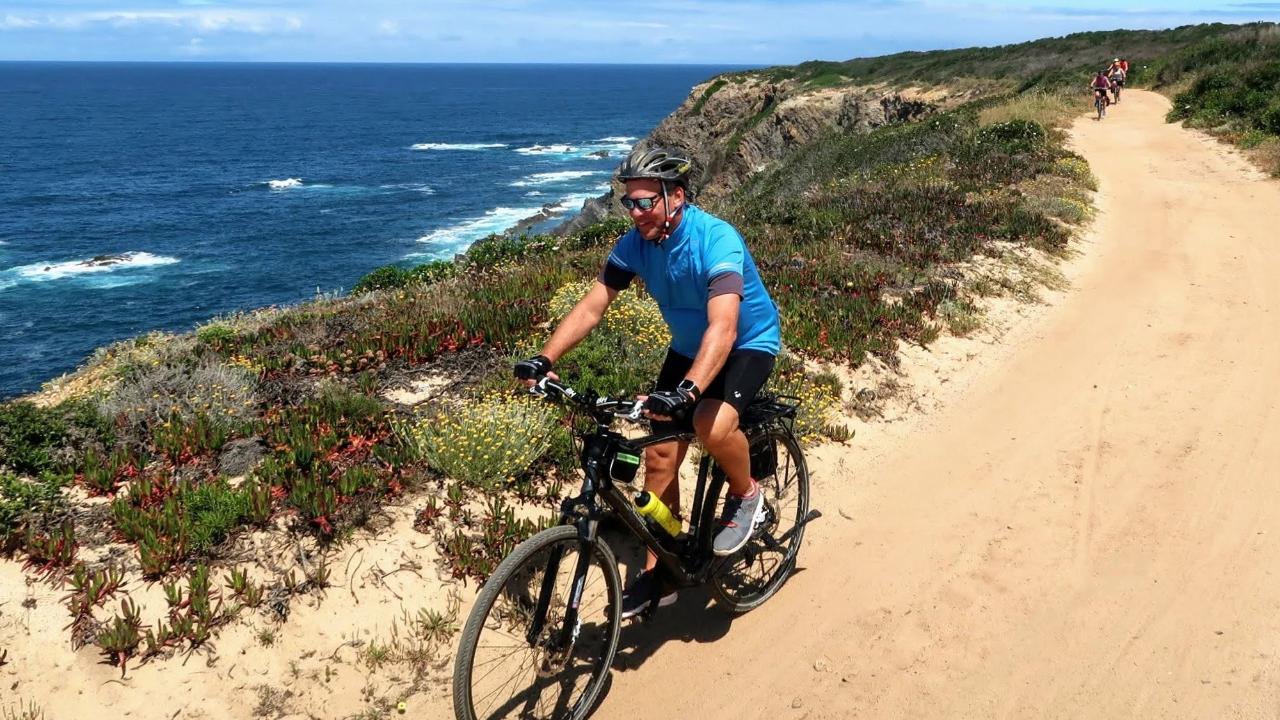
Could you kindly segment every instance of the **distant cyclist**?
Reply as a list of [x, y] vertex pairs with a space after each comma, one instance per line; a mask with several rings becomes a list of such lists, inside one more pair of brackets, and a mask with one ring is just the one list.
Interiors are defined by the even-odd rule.
[[[554, 378], [551, 365], [592, 331], [613, 299], [638, 276], [657, 303], [673, 337], [666, 358], [644, 408], [655, 432], [691, 429], [728, 477], [728, 495], [714, 540], [714, 555], [728, 556], [740, 551], [764, 517], [761, 489], [750, 474], [748, 442], [739, 425], [739, 417], [769, 377], [780, 349], [780, 318], [740, 233], [729, 224], [691, 204], [689, 192], [690, 161], [673, 151], [657, 148], [636, 150], [623, 162], [618, 177], [626, 186], [620, 202], [628, 212], [634, 227], [617, 241], [592, 288], [556, 328], [538, 356], [516, 363], [516, 376], [529, 382], [545, 374]], [[662, 499], [673, 512], [679, 513], [678, 471], [690, 443], [672, 440], [645, 448], [645, 488]], [[622, 617], [631, 617], [646, 609], [654, 595], [656, 556], [649, 552], [643, 573], [624, 590]], [[663, 588], [658, 601], [661, 607], [675, 601], [675, 590]]]
[[1121, 90], [1124, 86], [1127, 76], [1126, 63], [1118, 58], [1110, 67], [1108, 73], [1108, 78], [1111, 84], [1111, 88], [1116, 104], [1120, 101]]
[[1105, 116], [1105, 108], [1110, 102], [1109, 92], [1111, 89], [1111, 81], [1105, 70], [1097, 73], [1090, 85], [1094, 95], [1094, 99], [1095, 103], [1098, 107], [1098, 115], [1099, 119]]

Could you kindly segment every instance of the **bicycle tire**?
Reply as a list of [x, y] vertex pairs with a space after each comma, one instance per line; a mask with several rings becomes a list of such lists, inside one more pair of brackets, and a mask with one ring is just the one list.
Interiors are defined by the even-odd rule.
[[[608, 676], [618, 644], [621, 624], [621, 580], [615, 556], [607, 544], [598, 538], [591, 546], [592, 562], [586, 567], [589, 575], [594, 567], [602, 573], [607, 603], [603, 609], [603, 626], [585, 627], [590, 618], [599, 618], [598, 608], [586, 607], [586, 594], [569, 654], [552, 659], [551, 653], [515, 634], [504, 632], [504, 611], [519, 618], [536, 601], [552, 548], [560, 547], [564, 549], [542, 639], [559, 627], [567, 594], [560, 592], [559, 578], [566, 575], [571, 583], [581, 546], [575, 526], [562, 525], [542, 531], [517, 546], [487, 580], [464, 626], [455, 660], [453, 683], [454, 714], [458, 720], [494, 720], [507, 717], [581, 720], [591, 710]], [[511, 638], [504, 647], [511, 650], [497, 659], [502, 661], [527, 650], [530, 667], [533, 671], [532, 686], [521, 691], [518, 681], [511, 696], [476, 711], [476, 684], [497, 670], [489, 669], [480, 679], [475, 678], [477, 650], [485, 649], [480, 642], [485, 633]], [[598, 637], [604, 643], [601, 651], [587, 662], [589, 674], [577, 697], [564, 697], [578, 685], [569, 681], [574, 661], [586, 640]], [[544, 710], [544, 700], [548, 689], [556, 696]], [[500, 692], [510, 683], [503, 675]], [[508, 607], [503, 610], [498, 602], [504, 598]], [[591, 589], [593, 581], [588, 576], [586, 588]], [[556, 671], [556, 663], [565, 663]]]
[[[726, 560], [710, 582], [712, 594], [718, 606], [734, 614], [746, 613], [764, 603], [780, 589], [792, 573], [804, 534], [804, 521], [809, 511], [809, 476], [802, 450], [793, 435], [775, 426], [764, 436], [764, 440], [778, 442], [780, 450], [785, 449], [788, 459], [784, 462], [779, 458], [774, 476], [758, 481], [765, 498], [768, 515], [764, 526], [741, 552]], [[746, 577], [745, 571], [758, 564], [765, 570], [764, 576], [753, 581]], [[791, 532], [780, 550], [768, 546], [764, 537], [777, 538]]]

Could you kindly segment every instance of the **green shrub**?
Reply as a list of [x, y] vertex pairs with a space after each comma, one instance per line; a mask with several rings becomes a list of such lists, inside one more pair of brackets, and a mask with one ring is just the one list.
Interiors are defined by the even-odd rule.
[[399, 427], [398, 433], [408, 448], [432, 467], [451, 477], [476, 487], [492, 491], [507, 486], [548, 450], [555, 425], [556, 413], [546, 402], [535, 398], [513, 398], [509, 395], [494, 393], [464, 401], [439, 409], [437, 415], [418, 418]]
[[413, 281], [426, 284], [437, 282], [455, 276], [457, 267], [454, 262], [447, 260], [435, 260], [430, 262], [422, 264], [410, 269], [409, 273]]
[[228, 343], [235, 338], [236, 332], [232, 327], [218, 323], [213, 323], [201, 327], [196, 331], [196, 336], [199, 341], [211, 346], [218, 347]]
[[[594, 331], [558, 362], [557, 370], [579, 387], [588, 388], [605, 395], [629, 394], [647, 389], [656, 377], [670, 342], [670, 335], [656, 302], [633, 286], [619, 293]], [[595, 282], [579, 281], [566, 284], [556, 291], [549, 304], [550, 319], [554, 322], [560, 321]], [[526, 354], [536, 351], [530, 348]]]
[[191, 546], [193, 550], [204, 551], [222, 542], [230, 531], [247, 521], [249, 512], [249, 499], [247, 493], [230, 487], [225, 480], [220, 480], [204, 483], [182, 494], [182, 502], [190, 527]]
[[41, 408], [30, 402], [20, 401], [0, 405], [0, 466], [22, 474], [35, 475], [55, 469], [59, 464], [59, 455], [69, 430], [69, 423], [58, 411]]
[[5, 539], [21, 532], [25, 526], [27, 518], [44, 516], [57, 510], [64, 505], [62, 490], [68, 482], [68, 476], [47, 473], [34, 480], [26, 480], [7, 473], [0, 473], [0, 549], [5, 545]]
[[808, 373], [799, 361], [785, 354], [780, 356], [777, 365], [766, 386], [766, 392], [789, 397], [799, 405], [794, 429], [801, 442], [807, 445], [819, 442], [833, 435], [839, 435], [843, 425], [840, 414], [842, 386], [839, 380], [835, 375]]
[[628, 219], [611, 216], [597, 223], [591, 225], [564, 239], [562, 247], [567, 250], [583, 250], [595, 248], [607, 244], [611, 244], [621, 235], [631, 228], [631, 224]]
[[976, 136], [978, 143], [994, 143], [1002, 153], [1013, 154], [1034, 152], [1044, 147], [1048, 138], [1045, 128], [1037, 121], [1022, 119], [1013, 119], [1008, 121], [996, 123], [980, 129]]
[[351, 295], [358, 295], [372, 291], [403, 287], [415, 281], [412, 271], [395, 265], [388, 265], [377, 268], [360, 278], [351, 290]]

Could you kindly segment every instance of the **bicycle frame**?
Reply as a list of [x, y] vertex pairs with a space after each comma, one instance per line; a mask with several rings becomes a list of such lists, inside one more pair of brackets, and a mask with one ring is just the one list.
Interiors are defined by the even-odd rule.
[[[591, 555], [590, 548], [597, 541], [600, 521], [605, 515], [600, 499], [657, 558], [659, 564], [676, 584], [686, 586], [705, 583], [723, 560], [712, 553], [714, 503], [727, 481], [722, 471], [713, 467], [712, 458], [704, 453], [699, 465], [689, 532], [683, 547], [673, 550], [654, 534], [636, 508], [633, 501], [610, 477], [604, 464], [617, 444], [622, 443], [635, 450], [670, 441], [696, 441], [695, 433], [688, 432], [664, 432], [630, 440], [609, 429], [611, 417], [590, 411], [596, 426], [593, 432], [581, 434], [583, 444], [580, 459], [584, 476], [580, 494], [562, 501], [560, 523], [576, 526], [579, 538], [579, 552], [567, 609], [552, 649], [561, 650], [572, 647], [578, 629], [578, 614]], [[559, 570], [562, 551], [558, 548], [551, 552], [526, 640], [532, 645], [542, 632]], [[557, 384], [550, 387], [589, 408], [593, 399], [582, 400], [571, 391]], [[767, 428], [772, 419], [747, 428], [749, 437]]]

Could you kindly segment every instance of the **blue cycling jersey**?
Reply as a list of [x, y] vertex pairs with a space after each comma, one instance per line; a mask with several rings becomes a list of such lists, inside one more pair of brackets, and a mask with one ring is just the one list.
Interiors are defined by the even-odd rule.
[[608, 263], [642, 278], [648, 291], [655, 299], [672, 334], [671, 349], [691, 359], [696, 356], [708, 325], [707, 307], [712, 280], [731, 273], [742, 277], [742, 297], [734, 349], [760, 350], [775, 355], [780, 351], [780, 324], [777, 309], [766, 289], [742, 237], [732, 225], [692, 205], [686, 205], [679, 224], [661, 245], [646, 240], [633, 228], [619, 239], [609, 256]]

